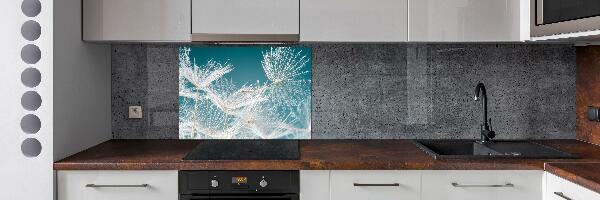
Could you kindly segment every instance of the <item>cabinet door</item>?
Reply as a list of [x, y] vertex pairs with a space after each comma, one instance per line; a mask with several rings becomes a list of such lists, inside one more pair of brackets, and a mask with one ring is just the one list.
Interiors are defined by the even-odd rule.
[[58, 200], [84, 200], [88, 199], [99, 200], [178, 200], [178, 176], [177, 171], [153, 171], [149, 170], [139, 171], [87, 171], [82, 170], [78, 171], [57, 171], [57, 190]]
[[193, 40], [198, 41], [216, 41], [223, 40], [236, 41], [249, 37], [258, 37], [253, 40], [261, 40], [261, 36], [272, 37], [284, 37], [287, 35], [298, 40], [299, 28], [299, 0], [192, 0], [192, 26]]
[[330, 170], [301, 170], [300, 173], [300, 199], [305, 200], [329, 200], [330, 188], [329, 189], [330, 183]]
[[544, 194], [544, 200], [564, 200], [568, 199], [579, 200], [600, 200], [600, 194], [583, 187], [552, 174], [546, 172], [546, 188]]
[[189, 41], [191, 30], [190, 20], [191, 16], [190, 0], [83, 0], [83, 40], [90, 41]]
[[499, 41], [518, 41], [529, 40], [530, 21], [529, 16], [529, 0], [478, 0], [474, 1], [460, 0], [410, 0], [409, 7], [409, 41], [458, 42]]
[[515, 170], [503, 171], [447, 171], [423, 171], [422, 183], [423, 187], [422, 200], [505, 200], [509, 199], [522, 200], [542, 200], [542, 187], [543, 171], [519, 171]]
[[301, 0], [300, 41], [328, 41], [351, 42], [398, 42], [407, 41], [408, 0]]
[[416, 200], [420, 199], [420, 171], [369, 171], [363, 170], [341, 171], [335, 170], [331, 172], [331, 200]]

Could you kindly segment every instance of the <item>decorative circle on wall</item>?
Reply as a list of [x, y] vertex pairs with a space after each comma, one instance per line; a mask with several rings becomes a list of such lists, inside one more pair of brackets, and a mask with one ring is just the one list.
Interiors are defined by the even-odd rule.
[[21, 5], [21, 9], [23, 13], [24, 14], [29, 17], [34, 17], [38, 15], [41, 11], [41, 4], [39, 0], [24, 0]]
[[24, 109], [31, 111], [37, 110], [41, 105], [42, 101], [41, 97], [37, 92], [33, 91], [28, 91], [24, 93], [21, 99], [21, 103]]
[[41, 144], [37, 139], [33, 138], [28, 138], [24, 140], [21, 145], [21, 150], [23, 154], [27, 157], [37, 157], [41, 152], [42, 148]]
[[21, 81], [25, 86], [33, 88], [39, 85], [41, 81], [41, 74], [39, 70], [35, 68], [28, 68], [24, 70], [21, 75]]
[[40, 60], [41, 56], [41, 52], [38, 46], [37, 46], [33, 44], [28, 44], [23, 47], [21, 51], [21, 57], [24, 62], [28, 64], [34, 64], [38, 62]]
[[22, 129], [25, 133], [31, 134], [35, 134], [36, 133], [40, 130], [41, 126], [41, 122], [39, 118], [35, 115], [31, 114], [28, 114], [23, 117], [20, 124]]
[[36, 40], [40, 37], [41, 33], [41, 27], [39, 23], [35, 21], [31, 20], [29, 20], [24, 23], [21, 28], [21, 33], [24, 38], [30, 41], [32, 41]]

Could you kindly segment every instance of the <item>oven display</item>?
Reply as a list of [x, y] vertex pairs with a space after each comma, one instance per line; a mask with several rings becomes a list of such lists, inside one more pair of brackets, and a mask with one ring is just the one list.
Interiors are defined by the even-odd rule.
[[248, 179], [247, 177], [237, 176], [236, 177], [232, 177], [232, 184], [241, 186], [243, 185], [247, 185]]

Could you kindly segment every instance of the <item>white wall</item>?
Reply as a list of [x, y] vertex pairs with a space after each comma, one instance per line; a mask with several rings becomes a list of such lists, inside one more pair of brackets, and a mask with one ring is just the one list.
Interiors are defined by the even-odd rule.
[[105, 141], [111, 138], [111, 85], [110, 46], [106, 44], [84, 43], [81, 39], [81, 0], [54, 0], [54, 7], [55, 11], [54, 20], [54, 103], [54, 160], [58, 160]]
[[[53, 189], [53, 173], [52, 169], [53, 155], [52, 88], [52, 52], [53, 37], [52, 14], [52, 1], [41, 0], [41, 13], [33, 17], [27, 17], [21, 11], [22, 0], [1, 0], [0, 5], [0, 119], [0, 154], [2, 158], [0, 162], [0, 200], [34, 200], [52, 199]], [[34, 20], [41, 25], [41, 36], [35, 40], [31, 41], [26, 40], [20, 34], [21, 26], [26, 20]], [[40, 84], [32, 88], [27, 87], [21, 83], [21, 74], [27, 67], [34, 67], [40, 71], [42, 78]], [[28, 65], [20, 59], [21, 49], [26, 44], [38, 45], [42, 56], [39, 61]], [[27, 91], [35, 91], [42, 97], [41, 107], [29, 111], [25, 110], [21, 103], [21, 96]], [[28, 114], [37, 115], [41, 122], [40, 130], [29, 135], [21, 129], [20, 124], [22, 117]], [[41, 143], [41, 153], [28, 158], [21, 152], [21, 143], [28, 138], [35, 139]]]

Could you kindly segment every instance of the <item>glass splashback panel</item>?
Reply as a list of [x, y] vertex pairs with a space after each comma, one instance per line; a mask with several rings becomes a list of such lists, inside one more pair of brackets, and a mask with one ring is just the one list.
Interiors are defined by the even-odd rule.
[[179, 55], [179, 139], [309, 139], [311, 135], [311, 52], [310, 48], [300, 47], [180, 47]]

